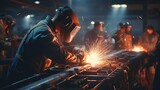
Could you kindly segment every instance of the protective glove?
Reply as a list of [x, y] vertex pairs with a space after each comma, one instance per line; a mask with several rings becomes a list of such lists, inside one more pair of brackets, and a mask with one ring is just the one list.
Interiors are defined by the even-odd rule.
[[52, 60], [48, 58], [45, 58], [45, 62], [43, 63], [45, 63], [44, 68], [44, 70], [46, 70], [51, 66], [52, 62]]
[[73, 53], [74, 53], [79, 57], [80, 61], [79, 65], [85, 65], [86, 64], [87, 52], [86, 53], [83, 49], [75, 47], [73, 51]]

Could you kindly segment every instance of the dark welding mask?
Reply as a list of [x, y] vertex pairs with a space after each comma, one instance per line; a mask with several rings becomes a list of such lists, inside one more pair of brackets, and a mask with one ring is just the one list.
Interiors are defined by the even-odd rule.
[[9, 30], [13, 30], [12, 29], [15, 25], [16, 23], [13, 18], [13, 17], [9, 15], [5, 15], [3, 18], [3, 19], [7, 25], [7, 27], [5, 31], [6, 31], [7, 33], [11, 31]]
[[94, 30], [95, 34], [99, 36], [99, 37], [103, 36], [104, 32], [104, 22], [100, 22], [96, 21], [94, 25]]
[[126, 29], [126, 33], [131, 33], [132, 31], [132, 25], [128, 22], [126, 22], [125, 25]]
[[99, 31], [104, 31], [104, 22], [100, 22], [102, 21], [98, 22], [100, 21], [96, 21], [94, 25], [94, 29], [97, 29]]
[[66, 6], [67, 7], [61, 7], [57, 10], [59, 15], [60, 15], [60, 19], [62, 19], [62, 26], [63, 30], [61, 30], [61, 33], [63, 40], [64, 41], [68, 43], [70, 43], [73, 39], [77, 33], [80, 29], [80, 26], [79, 21], [76, 15], [72, 10], [71, 8], [70, 10], [70, 8]]

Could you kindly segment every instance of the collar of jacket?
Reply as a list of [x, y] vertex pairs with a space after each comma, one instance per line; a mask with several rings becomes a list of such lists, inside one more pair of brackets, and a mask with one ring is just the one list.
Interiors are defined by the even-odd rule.
[[50, 27], [53, 32], [55, 32], [55, 26], [52, 21], [51, 19], [53, 18], [51, 16], [47, 16], [45, 20], [48, 22], [48, 26]]

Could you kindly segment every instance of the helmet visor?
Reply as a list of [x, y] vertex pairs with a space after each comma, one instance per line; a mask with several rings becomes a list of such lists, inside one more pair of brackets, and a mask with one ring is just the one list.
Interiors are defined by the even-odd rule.
[[68, 29], [69, 30], [66, 30], [71, 32], [67, 33], [66, 34], [65, 42], [70, 43], [76, 35], [78, 31], [79, 31], [81, 27], [80, 26], [73, 23], [72, 23]]

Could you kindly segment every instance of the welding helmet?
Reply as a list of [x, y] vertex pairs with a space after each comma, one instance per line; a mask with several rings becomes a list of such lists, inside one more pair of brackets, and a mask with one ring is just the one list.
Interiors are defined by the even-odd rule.
[[103, 38], [104, 36], [104, 22], [99, 21], [95, 21], [94, 27], [94, 31], [98, 38]]
[[132, 25], [128, 22], [126, 22], [125, 25], [126, 29], [126, 33], [131, 33], [132, 31]]
[[133, 26], [128, 22], [126, 22], [125, 24], [126, 28], [128, 26]]
[[95, 21], [94, 28], [98, 30], [99, 31], [104, 31], [104, 22], [99, 21]]
[[121, 28], [125, 27], [125, 23], [121, 22], [119, 24], [120, 29]]
[[7, 26], [6, 31], [7, 32], [12, 29], [15, 25], [16, 23], [11, 15], [6, 15], [1, 19], [3, 19]]
[[77, 33], [80, 29], [80, 26], [78, 18], [74, 12], [73, 13], [72, 9], [67, 6], [63, 7], [61, 7], [56, 10], [60, 19], [61, 19], [62, 23], [61, 24], [62, 30], [60, 30], [60, 33], [62, 37], [63, 41], [68, 42], [66, 43], [70, 43], [73, 39]]

